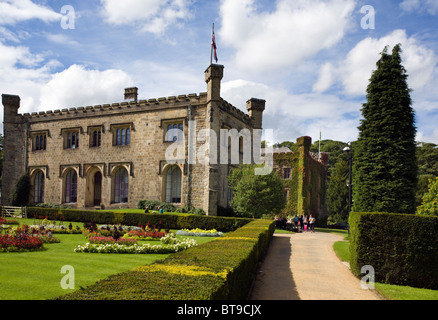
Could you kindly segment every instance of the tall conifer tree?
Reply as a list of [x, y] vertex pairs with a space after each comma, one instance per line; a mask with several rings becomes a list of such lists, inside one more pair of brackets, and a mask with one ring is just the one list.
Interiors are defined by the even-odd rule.
[[363, 119], [359, 127], [359, 137], [354, 151], [353, 200], [353, 210], [360, 212], [370, 212], [415, 213], [415, 195], [417, 180], [416, 143], [415, 144], [416, 129], [414, 123], [414, 112], [411, 106], [410, 90], [407, 84], [407, 74], [401, 60], [401, 47], [399, 43], [393, 49], [390, 55], [386, 46], [377, 64], [377, 68], [372, 75], [367, 90], [367, 102], [363, 104], [362, 111]]

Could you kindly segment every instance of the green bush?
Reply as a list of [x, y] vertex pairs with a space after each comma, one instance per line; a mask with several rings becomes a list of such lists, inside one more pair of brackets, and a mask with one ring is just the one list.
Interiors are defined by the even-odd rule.
[[46, 216], [48, 220], [59, 220], [75, 222], [94, 222], [100, 224], [115, 224], [115, 213], [108, 211], [95, 210], [97, 211], [86, 210], [66, 209], [49, 208], [29, 207], [27, 211], [28, 218], [46, 218]]
[[194, 226], [203, 229], [214, 229], [225, 232], [234, 231], [253, 220], [249, 218], [225, 217], [218, 217], [201, 215], [185, 214], [153, 214], [105, 211], [101, 210], [84, 210], [66, 209], [48, 208], [28, 207], [28, 218], [47, 218], [49, 220], [59, 220], [77, 222], [93, 222], [97, 224], [118, 224], [130, 226], [146, 225], [148, 222], [151, 226], [156, 225], [160, 225], [164, 228], [175, 229], [191, 228]]
[[434, 178], [436, 179], [430, 179], [429, 181], [428, 190], [423, 196], [422, 201], [422, 205], [417, 208], [417, 214], [422, 215], [431, 215], [438, 216], [438, 177]]
[[162, 207], [164, 212], [169, 212], [188, 213], [201, 215], [205, 215], [206, 214], [204, 210], [199, 208], [195, 208], [192, 206], [175, 207], [174, 205], [166, 202], [162, 202], [154, 200], [141, 200], [137, 202], [137, 208], [139, 209], [143, 209], [143, 210], [147, 207], [151, 210], [159, 210], [160, 207]]
[[154, 200], [139, 200], [137, 204], [137, 208], [140, 209], [144, 209], [147, 207], [151, 210], [159, 210], [160, 206], [162, 208], [164, 212], [174, 212], [176, 211], [176, 207], [172, 204], [166, 202], [162, 202]]
[[353, 273], [360, 277], [362, 266], [371, 265], [375, 271], [375, 281], [384, 283], [432, 289], [438, 289], [438, 217], [405, 214], [383, 213], [351, 213], [349, 221], [350, 227], [350, 263]]
[[126, 272], [112, 276], [89, 287], [58, 298], [62, 300], [118, 300], [122, 299], [131, 300], [227, 300], [246, 299], [256, 272], [257, 263], [265, 253], [272, 238], [275, 228], [275, 222], [271, 220], [255, 220], [227, 235], [197, 247], [173, 254], [164, 260]]

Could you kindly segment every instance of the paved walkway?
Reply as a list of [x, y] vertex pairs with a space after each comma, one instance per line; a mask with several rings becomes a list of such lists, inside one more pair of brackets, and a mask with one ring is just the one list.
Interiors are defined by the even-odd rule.
[[308, 233], [280, 234], [275, 234], [264, 260], [261, 265], [253, 285], [253, 289], [250, 296], [250, 300], [375, 300], [381, 298], [375, 290], [365, 290], [361, 288], [360, 280], [353, 275], [346, 264], [340, 262], [333, 249], [333, 243], [342, 240], [342, 236], [328, 233], [318, 232]]

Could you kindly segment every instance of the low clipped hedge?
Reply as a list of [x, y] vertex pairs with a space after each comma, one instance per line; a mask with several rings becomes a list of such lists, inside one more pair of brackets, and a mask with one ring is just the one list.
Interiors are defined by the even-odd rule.
[[148, 222], [151, 226], [160, 224], [163, 228], [176, 229], [192, 228], [194, 226], [201, 229], [214, 229], [226, 232], [233, 231], [253, 220], [249, 218], [225, 217], [204, 216], [191, 214], [162, 214], [118, 212], [99, 210], [85, 210], [63, 209], [28, 207], [28, 218], [43, 218], [47, 217], [48, 220], [60, 220], [76, 222], [94, 222], [97, 224], [118, 224], [130, 226], [146, 225]]
[[268, 247], [275, 229], [275, 222], [270, 220], [255, 220], [233, 232], [197, 247], [173, 254], [164, 260], [129, 271], [111, 276], [91, 286], [58, 298], [58, 300], [239, 300], [246, 299], [255, 276], [257, 264], [265, 253]]
[[350, 227], [350, 265], [354, 274], [360, 277], [362, 266], [371, 265], [375, 271], [375, 281], [389, 284], [404, 285], [422, 288], [438, 289], [438, 217], [388, 213], [351, 213], [349, 221]]

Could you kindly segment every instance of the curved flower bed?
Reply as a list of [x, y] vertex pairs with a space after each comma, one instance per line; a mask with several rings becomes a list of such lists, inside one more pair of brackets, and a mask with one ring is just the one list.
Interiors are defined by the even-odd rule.
[[22, 251], [35, 250], [39, 250], [43, 249], [43, 242], [37, 237], [30, 236], [25, 234], [20, 234], [16, 236], [8, 235], [0, 236], [0, 252], [11, 252]]
[[209, 230], [205, 230], [197, 228], [195, 229], [186, 229], [178, 230], [176, 234], [178, 235], [185, 236], [189, 236], [208, 237], [222, 237], [224, 233], [220, 232], [219, 232], [215, 229]]
[[81, 234], [82, 230], [78, 227], [73, 228], [70, 224], [68, 227], [67, 227], [63, 225], [48, 224], [46, 225], [30, 225], [29, 228], [30, 230], [34, 229], [35, 230], [48, 232], [49, 231], [53, 234]]
[[[79, 246], [74, 249], [74, 252], [89, 253], [108, 253], [131, 254], [166, 254], [173, 253], [187, 249], [198, 245], [196, 241], [192, 239], [188, 239], [178, 240], [171, 244], [157, 245], [152, 245], [147, 243], [140, 245], [135, 243], [129, 245], [116, 243], [98, 244], [88, 243], [82, 246]], [[169, 240], [163, 240], [165, 242]]]
[[166, 236], [166, 232], [160, 232], [155, 230], [151, 231], [139, 230], [131, 230], [122, 237], [125, 238], [133, 238], [139, 240], [145, 241], [149, 241], [160, 240], [161, 238]]
[[93, 244], [112, 244], [116, 243], [122, 245], [132, 245], [137, 243], [137, 239], [129, 238], [121, 238], [117, 239], [117, 240], [112, 237], [98, 237], [100, 236], [93, 237], [93, 236], [89, 238], [90, 243]]

